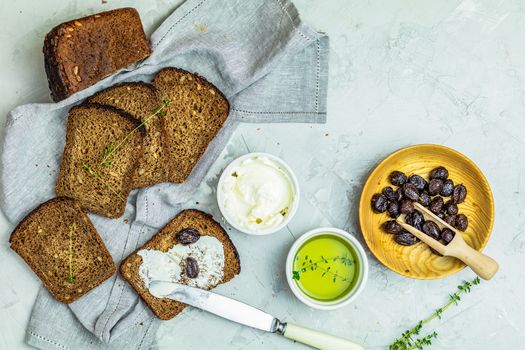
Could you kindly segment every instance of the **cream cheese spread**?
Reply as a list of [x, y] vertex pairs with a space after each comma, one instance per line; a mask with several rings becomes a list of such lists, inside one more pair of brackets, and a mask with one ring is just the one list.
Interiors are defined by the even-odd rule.
[[[151, 281], [162, 281], [179, 283], [203, 289], [209, 289], [219, 284], [224, 275], [224, 249], [222, 244], [217, 238], [210, 236], [201, 236], [197, 242], [187, 245], [175, 244], [167, 253], [152, 249], [142, 249], [138, 253], [142, 258], [142, 263], [139, 268], [139, 274], [146, 287], [149, 288]], [[196, 259], [199, 271], [196, 278], [189, 278], [186, 274], [185, 264], [188, 257]]]
[[241, 161], [222, 182], [221, 188], [222, 194], [222, 206], [227, 217], [241, 228], [257, 233], [271, 230], [283, 222], [293, 202], [295, 196], [293, 184], [287, 171], [280, 166], [276, 161], [263, 156], [256, 156]]

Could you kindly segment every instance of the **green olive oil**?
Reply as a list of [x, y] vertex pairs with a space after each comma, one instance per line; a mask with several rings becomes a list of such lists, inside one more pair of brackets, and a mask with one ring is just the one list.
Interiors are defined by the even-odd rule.
[[298, 250], [295, 257], [292, 272], [292, 276], [300, 290], [306, 295], [313, 299], [324, 302], [328, 302], [335, 301], [343, 297], [353, 289], [358, 279], [359, 267], [359, 261], [356, 253], [353, 247], [344, 239], [336, 235], [326, 233], [311, 238], [305, 242]]

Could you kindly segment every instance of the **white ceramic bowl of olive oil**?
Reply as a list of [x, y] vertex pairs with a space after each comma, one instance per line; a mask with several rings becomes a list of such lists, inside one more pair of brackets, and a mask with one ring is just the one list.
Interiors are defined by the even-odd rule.
[[305, 304], [313, 308], [324, 310], [333, 310], [344, 306], [355, 300], [364, 288], [368, 277], [368, 259], [362, 246], [357, 239], [347, 232], [336, 228], [323, 227], [309, 231], [301, 236], [292, 246], [289, 252], [286, 263], [286, 274], [288, 283], [294, 295]]

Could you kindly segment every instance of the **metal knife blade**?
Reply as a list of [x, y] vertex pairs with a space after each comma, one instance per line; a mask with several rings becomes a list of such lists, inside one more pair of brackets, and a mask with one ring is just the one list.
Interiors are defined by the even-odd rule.
[[251, 327], [270, 332], [283, 331], [284, 324], [271, 315], [251, 306], [230, 298], [224, 296], [200, 289], [176, 283], [159, 281], [154, 281], [149, 285], [149, 290], [152, 295], [159, 298], [169, 298], [204, 310], [235, 322], [243, 324]]

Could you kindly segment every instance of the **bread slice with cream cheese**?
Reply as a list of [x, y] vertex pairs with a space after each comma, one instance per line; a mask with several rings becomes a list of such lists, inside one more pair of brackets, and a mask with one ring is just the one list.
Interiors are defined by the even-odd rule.
[[[181, 212], [161, 230], [139, 249], [124, 260], [120, 266], [120, 273], [127, 280], [158, 318], [168, 320], [178, 315], [187, 305], [167, 298], [157, 298], [150, 294], [141, 275], [141, 266], [144, 260], [141, 256], [145, 250], [161, 252], [168, 252], [176, 245], [181, 245], [177, 239], [177, 234], [183, 230], [190, 229], [198, 231], [201, 240], [206, 237], [215, 238], [222, 246], [224, 254], [223, 264], [224, 268], [222, 276], [217, 284], [209, 285], [206, 289], [214, 288], [218, 284], [227, 282], [240, 273], [240, 262], [238, 252], [225, 230], [210, 215], [198, 210], [189, 209]], [[184, 272], [184, 261], [181, 261], [181, 277], [179, 283], [192, 284]]]

